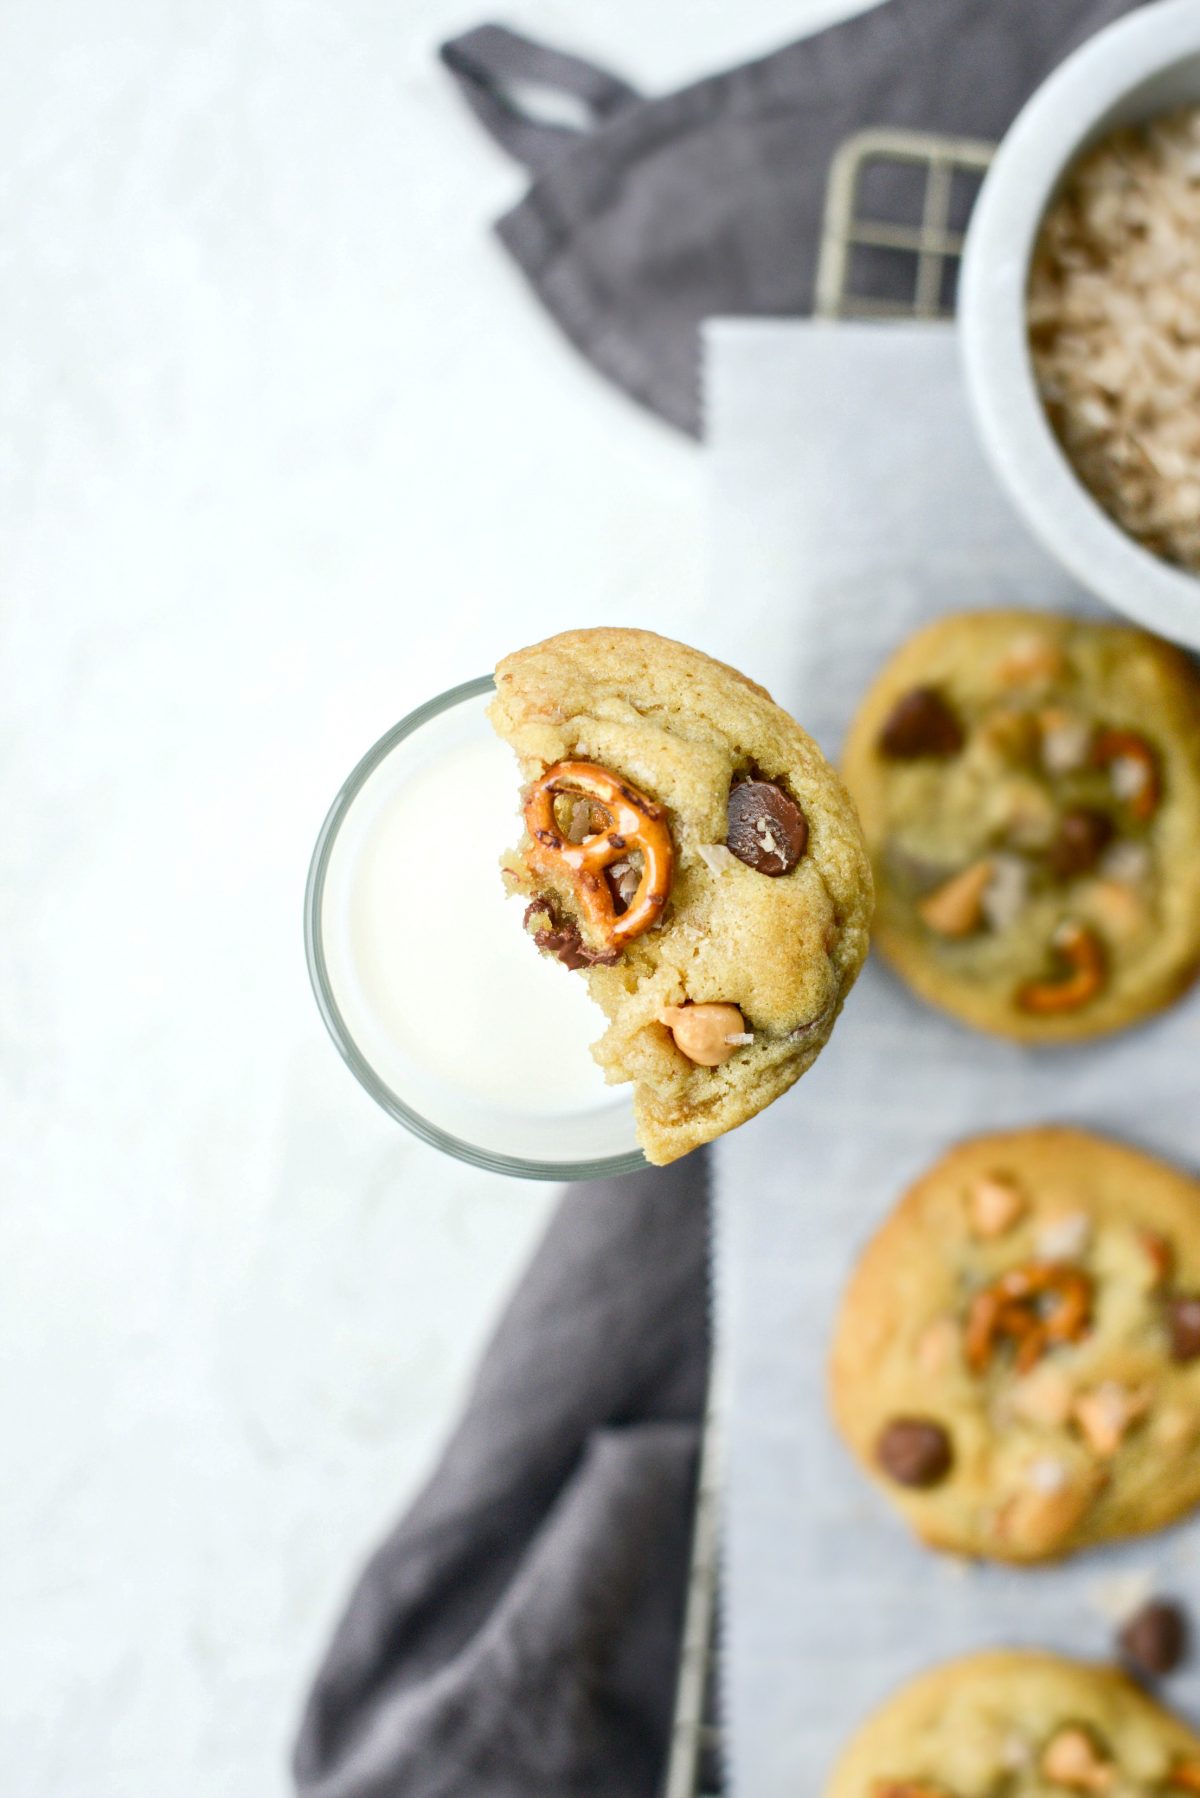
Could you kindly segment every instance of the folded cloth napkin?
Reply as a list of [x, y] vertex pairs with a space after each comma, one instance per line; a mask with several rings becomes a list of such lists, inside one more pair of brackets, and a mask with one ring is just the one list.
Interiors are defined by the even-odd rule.
[[328, 1652], [307, 1706], [295, 1758], [296, 1785], [306, 1798], [564, 1798], [635, 1798], [656, 1791], [671, 1714], [690, 1538], [699, 1431], [707, 1378], [707, 1157], [701, 1152], [670, 1168], [569, 1190], [482, 1363], [465, 1413], [430, 1484], [366, 1567]]
[[[811, 312], [821, 215], [831, 157], [849, 135], [865, 127], [892, 126], [998, 140], [1027, 96], [1067, 53], [1139, 0], [891, 0], [768, 56], [665, 97], [649, 99], [606, 71], [491, 24], [446, 42], [440, 54], [484, 128], [536, 175], [528, 195], [497, 224], [499, 236], [561, 328], [593, 364], [637, 400], [686, 432], [701, 435], [698, 325], [709, 316], [798, 316]], [[584, 104], [593, 123], [589, 132], [540, 121], [521, 107], [517, 84], [566, 92]], [[908, 300], [912, 277], [903, 257], [879, 258], [878, 297]], [[887, 220], [900, 192], [873, 196], [873, 212]]]

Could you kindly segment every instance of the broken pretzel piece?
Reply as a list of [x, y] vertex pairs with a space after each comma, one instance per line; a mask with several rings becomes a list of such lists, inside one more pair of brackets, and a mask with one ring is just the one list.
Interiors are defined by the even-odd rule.
[[1057, 976], [1029, 981], [1017, 988], [1016, 1003], [1020, 1009], [1030, 1014], [1045, 1016], [1075, 1011], [1087, 1004], [1102, 990], [1105, 978], [1105, 957], [1099, 938], [1085, 925], [1073, 920], [1066, 920], [1051, 938], [1051, 946], [1064, 971]]
[[985, 919], [984, 898], [993, 877], [993, 864], [988, 858], [969, 866], [943, 883], [918, 903], [917, 909], [924, 923], [939, 935], [950, 938], [966, 937], [981, 926]]

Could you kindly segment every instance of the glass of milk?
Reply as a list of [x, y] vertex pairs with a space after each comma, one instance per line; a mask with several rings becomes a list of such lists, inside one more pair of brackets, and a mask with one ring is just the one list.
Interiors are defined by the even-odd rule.
[[495, 689], [490, 676], [462, 685], [420, 707], [377, 742], [349, 776], [322, 826], [310, 868], [305, 905], [306, 952], [314, 992], [333, 1041], [358, 1080], [387, 1112], [437, 1149], [491, 1170], [533, 1179], [578, 1180], [630, 1171], [646, 1165], [636, 1142], [629, 1088], [608, 1086], [588, 1051], [606, 1022], [580, 977], [539, 953], [523, 927], [524, 899], [506, 895], [498, 860], [520, 835], [518, 766], [512, 751], [494, 733], [484, 713]]

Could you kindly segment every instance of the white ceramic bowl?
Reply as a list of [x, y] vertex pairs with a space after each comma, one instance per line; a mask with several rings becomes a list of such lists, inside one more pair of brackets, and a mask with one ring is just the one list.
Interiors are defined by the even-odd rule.
[[1030, 259], [1042, 217], [1075, 159], [1113, 128], [1200, 101], [1200, 3], [1196, 0], [1160, 0], [1096, 34], [1055, 71], [1033, 96], [1006, 135], [984, 182], [969, 229], [960, 284], [959, 321], [968, 390], [986, 454], [1028, 525], [1057, 560], [1090, 591], [1162, 635], [1200, 649], [1200, 580], [1145, 550], [1108, 517], [1076, 478], [1047, 421], [1035, 384], [1026, 330], [1025, 299]]

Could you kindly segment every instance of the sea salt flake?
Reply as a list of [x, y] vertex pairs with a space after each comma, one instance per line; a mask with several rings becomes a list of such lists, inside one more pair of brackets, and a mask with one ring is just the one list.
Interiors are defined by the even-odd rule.
[[1089, 725], [1081, 718], [1064, 715], [1057, 717], [1044, 727], [1041, 744], [1041, 760], [1047, 772], [1058, 775], [1069, 773], [1083, 766], [1087, 758], [1090, 736]]
[[1123, 885], [1138, 885], [1149, 875], [1151, 861], [1150, 853], [1145, 844], [1128, 841], [1122, 841], [1111, 845], [1104, 853], [1099, 864], [1099, 871], [1103, 877]]
[[725, 844], [699, 844], [696, 853], [714, 875], [720, 876], [739, 864], [737, 859]]
[[1015, 1771], [1028, 1767], [1033, 1761], [1033, 1750], [1031, 1745], [1022, 1737], [1013, 1732], [1006, 1736], [1001, 1746], [1000, 1756], [1002, 1765], [1006, 1770]]
[[998, 854], [991, 858], [991, 878], [981, 897], [982, 912], [990, 928], [999, 932], [1007, 929], [1016, 922], [1027, 902], [1030, 882], [1029, 865], [1016, 855]]
[[1149, 776], [1149, 770], [1142, 759], [1131, 756], [1117, 756], [1110, 765], [1110, 777], [1113, 790], [1118, 798], [1128, 801], [1137, 799], [1144, 792]]
[[1034, 1460], [1029, 1465], [1026, 1476], [1028, 1484], [1036, 1491], [1046, 1494], [1052, 1494], [1062, 1491], [1069, 1482], [1069, 1471], [1063, 1463], [1047, 1457]]
[[1060, 1260], [1071, 1261], [1077, 1259], [1087, 1248], [1091, 1234], [1091, 1223], [1085, 1211], [1070, 1212], [1048, 1220], [1037, 1234], [1037, 1251], [1040, 1259], [1056, 1261]]

